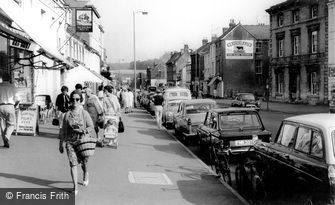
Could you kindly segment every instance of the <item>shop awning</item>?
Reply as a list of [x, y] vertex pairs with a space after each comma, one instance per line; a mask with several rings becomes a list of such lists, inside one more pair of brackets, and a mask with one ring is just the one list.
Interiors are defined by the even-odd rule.
[[218, 78], [216, 75], [215, 78], [214, 76], [208, 84], [208, 86], [211, 86]]
[[29, 43], [31, 42], [29, 38], [30, 37], [24, 34], [24, 33], [17, 30], [9, 26], [2, 22], [0, 22], [0, 36], [2, 32], [3, 33], [9, 36], [4, 36], [7, 37], [13, 40], [17, 40], [17, 39], [27, 43]]

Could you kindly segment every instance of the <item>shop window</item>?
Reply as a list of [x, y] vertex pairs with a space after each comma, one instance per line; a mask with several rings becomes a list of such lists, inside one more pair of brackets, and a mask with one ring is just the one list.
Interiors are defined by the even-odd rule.
[[280, 39], [279, 41], [278, 39], [278, 57], [283, 57], [284, 55], [284, 39]]
[[317, 53], [318, 45], [318, 31], [315, 31], [311, 32], [311, 53]]
[[293, 55], [299, 55], [300, 41], [300, 36], [293, 36], [293, 46], [292, 44], [293, 50], [292, 48], [293, 52]]
[[300, 13], [299, 9], [297, 9], [292, 12], [293, 18], [293, 23], [295, 23], [299, 22], [300, 14]]
[[283, 73], [279, 73], [278, 75], [277, 73], [276, 79], [277, 77], [276, 81], [277, 83], [276, 82], [277, 86], [277, 93], [283, 93], [284, 89], [284, 77]]
[[256, 53], [261, 53], [262, 51], [262, 43], [260, 42], [256, 42]]
[[278, 17], [278, 23], [277, 21], [278, 25], [279, 26], [283, 26], [284, 21], [284, 17], [283, 13], [279, 13], [281, 14], [278, 14], [277, 19]]
[[262, 74], [262, 61], [260, 60], [256, 60], [255, 63], [255, 73], [258, 74]]
[[318, 5], [315, 5], [311, 6], [311, 18], [313, 19], [318, 17]]

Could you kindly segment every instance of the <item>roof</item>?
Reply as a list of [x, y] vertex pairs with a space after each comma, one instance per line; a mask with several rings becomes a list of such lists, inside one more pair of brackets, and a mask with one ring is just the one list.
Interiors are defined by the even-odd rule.
[[173, 53], [169, 60], [165, 63], [168, 64], [176, 62], [181, 56], [181, 52], [176, 52], [174, 53]]
[[208, 52], [210, 47], [210, 44], [212, 43], [207, 43], [203, 45], [193, 52], [193, 54], [202, 53]]
[[318, 127], [322, 127], [326, 128], [335, 127], [335, 114], [327, 113], [318, 113], [320, 114], [315, 114], [299, 115], [287, 118], [284, 120], [297, 122], [299, 123], [306, 124]]
[[223, 34], [218, 37], [214, 42], [215, 43], [222, 40], [225, 36], [238, 26], [241, 24], [237, 24], [237, 25], [230, 27], [224, 32], [223, 33]]
[[270, 39], [270, 26], [268, 25], [240, 25], [243, 27], [257, 39]]
[[215, 101], [211, 99], [193, 99], [189, 100], [184, 100], [183, 102], [186, 104], [191, 104], [210, 103], [216, 104], [216, 101]]
[[284, 1], [280, 3], [276, 4], [272, 6], [268, 9], [266, 9], [266, 12], [270, 13], [273, 12], [283, 10], [287, 8], [291, 8], [295, 5], [303, 3], [307, 3], [307, 1], [291, 0], [288, 0]]
[[171, 91], [184, 90], [188, 90], [189, 92], [189, 89], [184, 87], [174, 86], [176, 87], [169, 87], [164, 90], [164, 92]]

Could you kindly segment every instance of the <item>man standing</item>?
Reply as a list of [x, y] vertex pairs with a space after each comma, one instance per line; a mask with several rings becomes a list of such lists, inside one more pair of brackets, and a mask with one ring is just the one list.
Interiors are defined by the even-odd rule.
[[14, 85], [10, 83], [10, 79], [9, 75], [8, 75], [1, 73], [2, 83], [0, 83], [0, 115], [1, 121], [0, 126], [3, 140], [4, 144], [4, 147], [9, 148], [10, 146], [9, 141], [10, 143], [10, 138], [15, 127], [16, 119], [14, 106], [18, 104], [19, 102], [17, 96], [15, 96], [16, 89]]
[[60, 129], [62, 126], [63, 118], [65, 114], [69, 109], [70, 98], [68, 94], [68, 87], [66, 86], [62, 86], [61, 89], [61, 94], [58, 95], [56, 99], [56, 110], [58, 114], [57, 116], [59, 117], [59, 123]]
[[162, 115], [163, 107], [162, 107], [164, 99], [161, 92], [157, 91], [157, 95], [154, 96], [153, 100], [155, 107], [155, 113], [157, 125], [160, 130], [162, 126]]

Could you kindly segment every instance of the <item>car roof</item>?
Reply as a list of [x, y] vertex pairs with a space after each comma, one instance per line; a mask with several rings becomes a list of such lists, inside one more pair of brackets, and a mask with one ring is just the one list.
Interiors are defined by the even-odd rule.
[[249, 108], [245, 108], [231, 107], [227, 107], [225, 108], [220, 108], [212, 109], [211, 112], [222, 113], [236, 111], [242, 111], [253, 112], [257, 112], [256, 110]]
[[330, 127], [335, 127], [335, 114], [327, 113], [319, 113], [317, 114], [313, 114], [299, 115], [290, 117], [283, 119], [286, 121], [291, 121], [300, 123], [314, 126], [319, 127], [329, 128]]
[[255, 95], [252, 93], [237, 93], [237, 95]]
[[189, 100], [183, 100], [182, 102], [186, 103], [184, 104], [188, 104], [203, 103], [215, 103], [217, 102], [211, 99], [191, 99]]
[[169, 91], [173, 91], [184, 90], [189, 91], [189, 89], [188, 88], [180, 87], [170, 87], [168, 88], [167, 88], [163, 91], [165, 92]]

